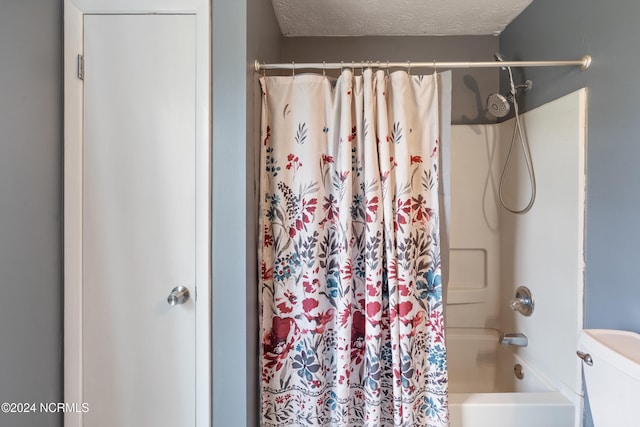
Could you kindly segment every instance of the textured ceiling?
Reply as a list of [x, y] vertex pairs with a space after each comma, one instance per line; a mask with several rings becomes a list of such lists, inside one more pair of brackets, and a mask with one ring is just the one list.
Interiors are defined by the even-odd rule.
[[283, 35], [288, 36], [360, 36], [375, 35], [388, 36], [411, 35], [497, 35], [533, 1], [531, 0], [271, 0]]

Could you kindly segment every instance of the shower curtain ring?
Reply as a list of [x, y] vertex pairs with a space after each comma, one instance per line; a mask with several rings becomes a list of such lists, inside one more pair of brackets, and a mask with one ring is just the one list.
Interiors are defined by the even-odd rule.
[[344, 68], [344, 64], [342, 60], [340, 63], [340, 70], [342, 74]]
[[411, 61], [407, 61], [407, 73], [410, 74], [411, 70]]
[[323, 61], [323, 65], [322, 70], [323, 77], [326, 77], [326, 63], [327, 62]]
[[386, 76], [388, 77], [390, 73], [389, 68], [390, 70], [390, 63], [387, 59], [386, 70]]
[[437, 61], [433, 60], [433, 63], [434, 73], [438, 74], [437, 73], [437, 67], [436, 62]]
[[295, 77], [295, 63], [296, 62], [292, 61], [292, 76]]

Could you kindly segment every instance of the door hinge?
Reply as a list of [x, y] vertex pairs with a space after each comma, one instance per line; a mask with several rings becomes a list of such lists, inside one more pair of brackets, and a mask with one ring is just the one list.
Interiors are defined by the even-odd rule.
[[80, 55], [77, 55], [77, 75], [78, 79], [83, 80], [84, 80], [84, 59], [83, 55], [78, 54]]

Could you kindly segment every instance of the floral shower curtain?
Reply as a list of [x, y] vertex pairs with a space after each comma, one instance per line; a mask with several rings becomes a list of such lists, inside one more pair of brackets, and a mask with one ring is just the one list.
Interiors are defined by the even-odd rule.
[[366, 69], [359, 77], [345, 69], [336, 82], [319, 75], [298, 75], [290, 77], [262, 77], [263, 90], [259, 241], [261, 332], [261, 420], [263, 427], [288, 426], [447, 426], [448, 420], [446, 353], [444, 335], [438, 211], [439, 134], [438, 123], [438, 75], [412, 76], [403, 71], [388, 73]]

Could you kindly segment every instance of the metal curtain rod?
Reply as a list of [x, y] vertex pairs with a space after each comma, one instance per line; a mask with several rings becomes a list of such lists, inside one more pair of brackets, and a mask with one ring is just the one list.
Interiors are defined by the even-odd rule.
[[261, 63], [255, 59], [254, 67], [256, 72], [267, 70], [283, 69], [288, 70], [315, 69], [325, 70], [330, 69], [357, 68], [373, 67], [382, 69], [391, 68], [409, 68], [413, 67], [418, 68], [452, 69], [457, 68], [485, 68], [508, 67], [543, 67], [566, 66], [579, 66], [581, 70], [587, 70], [591, 64], [592, 60], [591, 55], [585, 55], [581, 59], [575, 60], [541, 61], [508, 61], [464, 62], [416, 62], [408, 61], [402, 62], [376, 61], [328, 63]]

